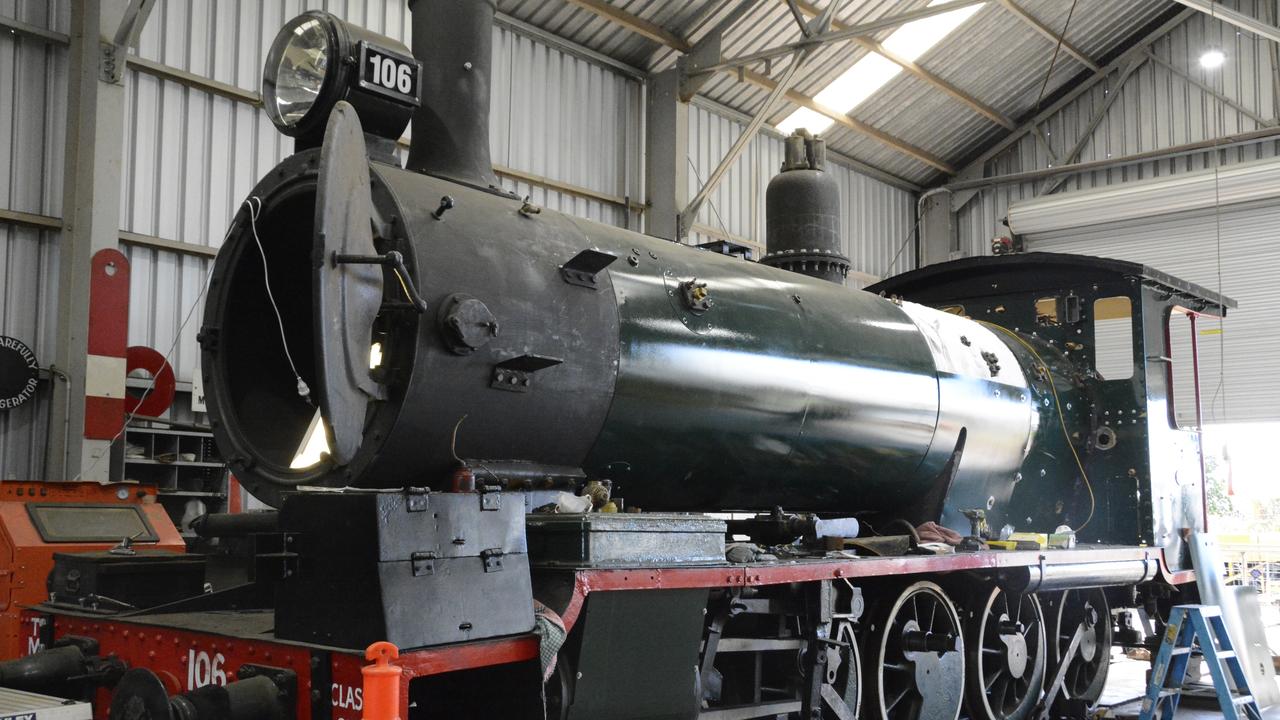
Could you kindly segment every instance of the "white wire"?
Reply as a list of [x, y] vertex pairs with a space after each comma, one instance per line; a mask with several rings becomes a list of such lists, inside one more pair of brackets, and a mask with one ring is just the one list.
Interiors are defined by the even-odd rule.
[[[256, 196], [252, 196], [245, 201], [249, 205], [250, 222], [252, 235], [260, 253], [264, 275], [263, 279], [266, 292], [276, 318], [285, 356], [297, 381], [297, 391], [300, 396], [310, 401], [310, 389], [298, 372], [290, 351], [280, 311], [274, 297], [269, 280], [269, 270], [264, 248], [259, 237], [256, 227], [256, 221], [262, 210], [262, 200]], [[253, 201], [257, 201], [256, 210]]]
[[[1221, 151], [1215, 142], [1212, 152], [1215, 200], [1214, 206], [1217, 291], [1220, 296], [1224, 295], [1222, 260], [1222, 240], [1220, 179]], [[1219, 378], [1209, 405], [1209, 413], [1216, 419], [1215, 407], [1221, 397], [1222, 416], [1220, 422], [1227, 422], [1227, 398], [1225, 384], [1225, 378], [1227, 373], [1225, 344], [1226, 306], [1220, 306], [1220, 315], [1218, 319], [1219, 355]], [[1225, 119], [1225, 103], [1217, 98], [1216, 106], [1217, 112], [1213, 115], [1214, 125], [1214, 137], [1220, 139], [1224, 131]], [[1223, 67], [1219, 66], [1216, 70], [1219, 96], [1223, 95], [1224, 74]], [[1221, 41], [1221, 26], [1219, 25], [1219, 45], [1225, 53], [1225, 46]], [[1211, 20], [1216, 21], [1216, 12], [1211, 12]], [[1211, 4], [1211, 11], [1216, 10], [1216, 5]]]

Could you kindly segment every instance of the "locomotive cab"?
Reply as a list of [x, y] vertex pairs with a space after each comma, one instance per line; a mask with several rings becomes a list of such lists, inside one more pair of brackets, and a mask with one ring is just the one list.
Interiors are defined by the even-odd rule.
[[[1049, 509], [1072, 503], [1067, 494], [1088, 494], [1094, 511], [1082, 539], [1120, 545], [1135, 544], [1161, 548], [1174, 568], [1190, 568], [1186, 539], [1190, 533], [1204, 530], [1207, 510], [1199, 431], [1199, 380], [1196, 354], [1177, 355], [1171, 350], [1179, 324], [1202, 316], [1221, 317], [1237, 303], [1217, 293], [1137, 263], [1072, 255], [1028, 253], [959, 260], [904, 273], [868, 288], [994, 323], [1055, 350], [1045, 354], [1049, 367], [1084, 390], [1086, 424], [1071, 450], [1080, 459], [1076, 482], [1035, 488], [1038, 479], [1053, 471], [1053, 457], [1045, 456], [1021, 482], [1036, 490], [1021, 496], [1013, 515], [1036, 519]], [[1195, 428], [1179, 421], [1174, 414], [1175, 393], [1179, 403], [1195, 407]]]

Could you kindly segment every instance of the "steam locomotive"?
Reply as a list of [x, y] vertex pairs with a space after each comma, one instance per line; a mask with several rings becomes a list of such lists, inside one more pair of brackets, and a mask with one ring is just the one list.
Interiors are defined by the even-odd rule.
[[[211, 427], [236, 479], [277, 512], [203, 519], [198, 532], [244, 550], [240, 581], [203, 590], [205, 557], [138, 551], [63, 554], [55, 562], [48, 601], [26, 610], [35, 653], [0, 665], [0, 684], [95, 697], [97, 718], [355, 719], [364, 712], [363, 649], [384, 640], [400, 648], [398, 717], [1023, 719], [1038, 713], [1081, 718], [1102, 692], [1112, 643], [1143, 640], [1117, 609], [1143, 607], [1156, 622], [1192, 578], [1185, 537], [1205, 524], [1204, 487], [1198, 435], [1174, 423], [1167, 326], [1172, 315], [1224, 314], [1231, 300], [1138, 264], [1078, 256], [1026, 254], [964, 259], [911, 271], [859, 291], [844, 287], [837, 205], [821, 139], [796, 134], [768, 194], [769, 253], [760, 264], [554, 213], [502, 190], [491, 171], [487, 139], [491, 0], [413, 2], [413, 49], [314, 11], [287, 23], [267, 55], [263, 104], [298, 151], [267, 174], [239, 209], [212, 274], [200, 338]], [[402, 168], [397, 140], [412, 119], [412, 140]]]

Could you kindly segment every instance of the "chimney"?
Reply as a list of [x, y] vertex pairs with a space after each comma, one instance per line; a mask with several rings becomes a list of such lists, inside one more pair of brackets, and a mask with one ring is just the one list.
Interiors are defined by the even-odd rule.
[[422, 103], [412, 119], [412, 137], [407, 165], [409, 169], [484, 188], [499, 185], [492, 169], [489, 144], [489, 117], [492, 52], [492, 28], [497, 0], [408, 0], [412, 16], [412, 53], [423, 64]]

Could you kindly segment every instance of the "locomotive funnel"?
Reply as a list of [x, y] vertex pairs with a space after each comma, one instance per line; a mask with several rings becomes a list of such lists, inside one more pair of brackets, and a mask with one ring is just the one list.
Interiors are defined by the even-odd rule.
[[482, 188], [497, 187], [498, 181], [492, 170], [489, 146], [489, 126], [492, 29], [495, 7], [494, 0], [411, 0], [412, 22], [412, 52], [423, 64], [422, 103], [413, 116], [411, 146], [406, 168]]

